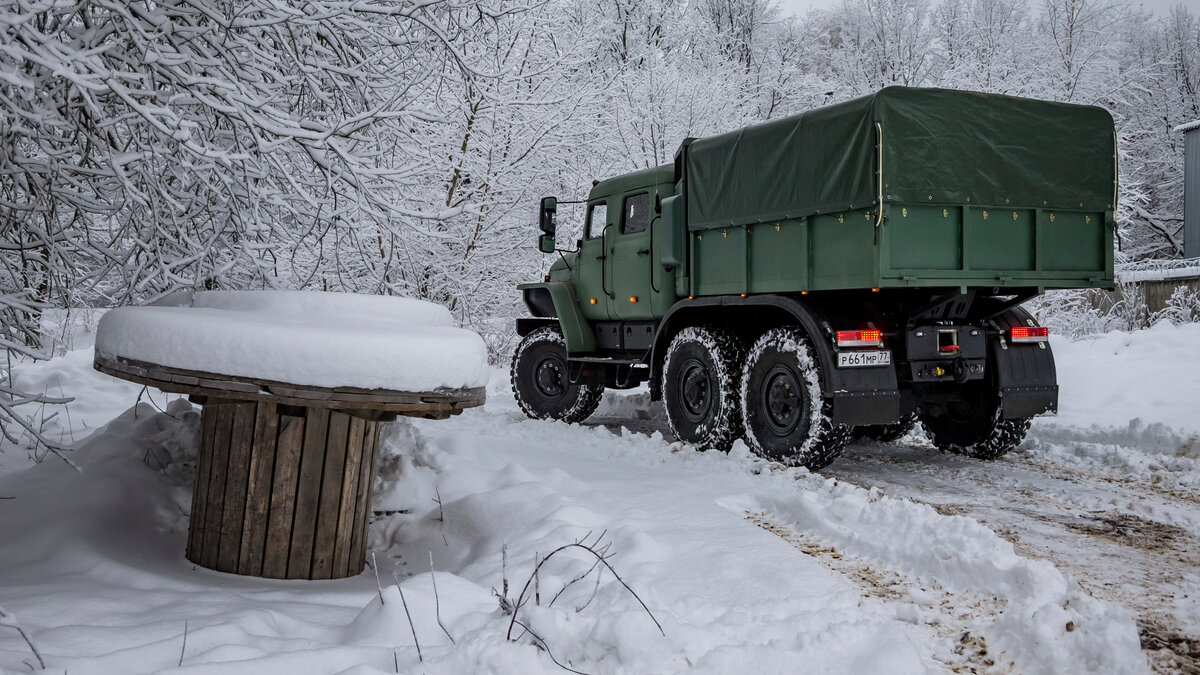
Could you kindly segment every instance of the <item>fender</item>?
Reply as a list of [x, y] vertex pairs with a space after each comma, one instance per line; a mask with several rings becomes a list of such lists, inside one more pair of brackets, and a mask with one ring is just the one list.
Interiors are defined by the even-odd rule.
[[[537, 325], [532, 325], [531, 330], [539, 325], [553, 324], [553, 320], [548, 317], [557, 317], [557, 322], [563, 333], [568, 353], [591, 353], [596, 349], [594, 332], [590, 323], [580, 313], [573, 284], [568, 281], [554, 281], [523, 284], [517, 286], [523, 292], [527, 306], [535, 316], [547, 318], [538, 320]], [[539, 298], [538, 290], [543, 290], [549, 294], [552, 305], [553, 315], [544, 306], [544, 298]], [[518, 332], [530, 325], [527, 320], [518, 320]]]
[[660, 372], [670, 340], [679, 328], [705, 322], [703, 317], [714, 309], [721, 308], [727, 322], [730, 310], [771, 311], [780, 313], [784, 320], [778, 323], [797, 322], [808, 335], [821, 365], [822, 390], [833, 406], [833, 422], [849, 425], [888, 424], [900, 419], [900, 396], [894, 367], [837, 369], [832, 342], [832, 328], [829, 322], [812, 307], [791, 297], [771, 294], [747, 296], [712, 296], [680, 301], [671, 307], [659, 325], [652, 351], [652, 394], [656, 397], [662, 396], [657, 387]]
[[1047, 412], [1057, 412], [1058, 392], [1055, 364], [1049, 342], [1011, 344], [1009, 337], [1011, 327], [1036, 325], [1031, 315], [1023, 308], [1013, 307], [993, 318], [990, 323], [1000, 331], [989, 338], [989, 357], [1001, 403], [1001, 415], [1002, 419], [1027, 418]]

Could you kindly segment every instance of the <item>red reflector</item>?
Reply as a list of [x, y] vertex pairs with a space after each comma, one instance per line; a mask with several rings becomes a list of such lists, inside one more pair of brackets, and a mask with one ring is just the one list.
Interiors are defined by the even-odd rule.
[[1016, 343], [1023, 342], [1045, 342], [1048, 338], [1048, 329], [1044, 327], [1015, 326], [1011, 328], [1010, 334], [1012, 342]]
[[940, 347], [939, 351], [948, 353], [957, 352], [960, 350], [960, 346], [955, 344], [947, 344]]
[[880, 346], [882, 343], [882, 336], [879, 330], [870, 329], [865, 330], [837, 331], [837, 343], [839, 347], [869, 347]]

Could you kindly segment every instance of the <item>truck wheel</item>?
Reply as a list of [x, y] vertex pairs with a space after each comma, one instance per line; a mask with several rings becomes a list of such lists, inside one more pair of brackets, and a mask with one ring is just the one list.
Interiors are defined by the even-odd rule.
[[861, 439], [866, 438], [882, 442], [893, 442], [905, 436], [914, 429], [918, 421], [917, 413], [912, 413], [893, 423], [889, 424], [857, 426], [853, 428], [852, 435], [853, 439]]
[[744, 352], [739, 340], [727, 331], [713, 327], [686, 327], [674, 337], [667, 352], [663, 369], [662, 389], [668, 422], [672, 431], [678, 439], [704, 450], [711, 449], [727, 451], [741, 432], [741, 413], [737, 390], [737, 379]]
[[795, 326], [771, 329], [756, 341], [745, 363], [741, 380], [741, 399], [745, 417], [744, 424], [746, 438], [755, 453], [770, 459], [815, 470], [826, 466], [838, 457], [850, 437], [850, 428], [832, 423], [822, 395], [818, 362], [804, 332]]
[[1031, 418], [1001, 419], [999, 402], [993, 394], [981, 391], [963, 401], [952, 402], [948, 407], [946, 413], [935, 417], [921, 414], [920, 419], [932, 443], [941, 450], [957, 454], [985, 460], [994, 460], [1016, 448], [1024, 439], [1030, 427]]
[[557, 328], [544, 327], [531, 332], [521, 341], [514, 355], [510, 372], [510, 379], [517, 403], [526, 415], [535, 419], [553, 419], [571, 423], [580, 422], [592, 414], [599, 404], [604, 388], [598, 385], [569, 384], [565, 344], [562, 334]]

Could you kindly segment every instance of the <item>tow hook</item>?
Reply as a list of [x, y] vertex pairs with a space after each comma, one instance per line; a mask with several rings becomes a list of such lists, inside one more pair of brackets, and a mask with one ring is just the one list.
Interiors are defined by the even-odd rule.
[[953, 362], [952, 369], [953, 377], [955, 381], [961, 384], [967, 381], [969, 373], [969, 369], [964, 360], [960, 357]]

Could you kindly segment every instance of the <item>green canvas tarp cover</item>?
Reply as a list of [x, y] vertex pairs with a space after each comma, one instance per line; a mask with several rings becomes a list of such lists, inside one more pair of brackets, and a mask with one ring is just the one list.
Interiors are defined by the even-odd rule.
[[889, 87], [874, 94], [693, 142], [688, 151], [686, 175], [689, 229], [710, 229], [873, 207], [878, 197], [876, 123], [882, 125], [882, 160], [885, 201], [909, 204], [962, 204], [1103, 211], [1114, 209], [1114, 126], [1110, 114], [1102, 108], [953, 90]]

